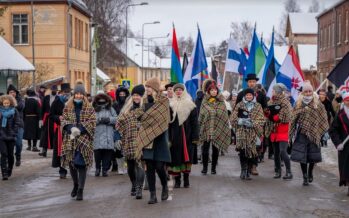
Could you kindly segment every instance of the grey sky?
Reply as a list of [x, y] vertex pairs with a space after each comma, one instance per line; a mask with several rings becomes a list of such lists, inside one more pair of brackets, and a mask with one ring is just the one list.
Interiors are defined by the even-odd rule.
[[[148, 2], [149, 6], [138, 6], [131, 9], [129, 15], [129, 23], [132, 30], [137, 34], [141, 34], [142, 24], [146, 22], [160, 21], [160, 24], [145, 26], [145, 37], [163, 36], [172, 31], [172, 22], [174, 22], [176, 27], [177, 37], [192, 35], [195, 41], [197, 33], [196, 23], [199, 23], [202, 36], [205, 47], [210, 44], [217, 44], [223, 40], [228, 38], [231, 31], [230, 24], [233, 21], [240, 21], [247, 20], [253, 23], [257, 22], [257, 32], [262, 33], [266, 36], [270, 36], [273, 26], [277, 29], [280, 22], [280, 18], [283, 12], [284, 0], [144, 0]], [[327, 8], [340, 0], [319, 0], [321, 9]], [[307, 12], [312, 0], [298, 0], [301, 7], [302, 11]], [[134, 3], [142, 2], [143, 0], [135, 0]]]

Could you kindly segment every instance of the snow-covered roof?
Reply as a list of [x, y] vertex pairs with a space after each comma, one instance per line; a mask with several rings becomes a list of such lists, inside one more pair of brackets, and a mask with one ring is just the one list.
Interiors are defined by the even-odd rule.
[[0, 35], [0, 71], [4, 70], [23, 71], [34, 71], [35, 69], [33, 65], [23, 56], [14, 48], [3, 38]]
[[96, 73], [98, 77], [102, 80], [106, 82], [111, 80], [110, 77], [101, 70], [98, 68], [97, 69]]
[[289, 29], [290, 27], [293, 34], [317, 34], [318, 30], [318, 26], [316, 17], [318, 13], [289, 13], [288, 18], [287, 26]]
[[298, 51], [299, 59], [302, 71], [303, 70], [316, 70], [317, 68], [317, 45], [298, 45]]

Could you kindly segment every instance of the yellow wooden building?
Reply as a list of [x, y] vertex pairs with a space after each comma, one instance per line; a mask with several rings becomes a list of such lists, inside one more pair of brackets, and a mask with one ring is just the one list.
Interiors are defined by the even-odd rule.
[[6, 11], [0, 19], [0, 25], [4, 30], [4, 38], [18, 51], [31, 62], [35, 63], [36, 69], [44, 69], [43, 72], [37, 72], [38, 76], [43, 77], [38, 79], [42, 81], [52, 80], [58, 83], [67, 82], [74, 84], [77, 79], [83, 80], [87, 89], [89, 90], [91, 78], [91, 57], [90, 53], [91, 19], [91, 15], [86, 6], [81, 0], [35, 0], [31, 1], [25, 0], [0, 0], [0, 7], [6, 7]]

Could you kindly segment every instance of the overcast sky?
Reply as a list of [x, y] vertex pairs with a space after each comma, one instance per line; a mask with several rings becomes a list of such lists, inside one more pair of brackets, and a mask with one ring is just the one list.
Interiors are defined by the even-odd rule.
[[[284, 4], [284, 0], [143, 0], [150, 4], [146, 6], [138, 6], [134, 7], [129, 10], [129, 24], [133, 32], [137, 33], [141, 35], [142, 28], [142, 24], [146, 22], [160, 21], [160, 24], [145, 26], [145, 37], [150, 37], [163, 36], [172, 31], [172, 22], [174, 22], [176, 27], [177, 37], [185, 36], [186, 37], [190, 35], [196, 40], [197, 32], [197, 23], [199, 24], [205, 48], [211, 44], [218, 44], [223, 40], [228, 38], [231, 31], [230, 24], [234, 21], [242, 21], [247, 20], [253, 23], [257, 22], [257, 32], [269, 37], [271, 34], [273, 26], [277, 29], [280, 22], [280, 18], [283, 12]], [[325, 9], [340, 0], [319, 0], [321, 9]], [[312, 0], [298, 0], [301, 7], [302, 11], [307, 12]], [[142, 2], [142, 0], [135, 0], [134, 3]], [[156, 41], [161, 43], [161, 40]]]

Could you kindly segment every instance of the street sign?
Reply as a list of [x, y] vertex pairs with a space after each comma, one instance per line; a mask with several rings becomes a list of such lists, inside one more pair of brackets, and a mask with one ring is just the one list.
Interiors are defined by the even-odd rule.
[[128, 79], [124, 79], [122, 80], [121, 81], [121, 85], [126, 88], [129, 89], [131, 88], [132, 82], [132, 81]]

